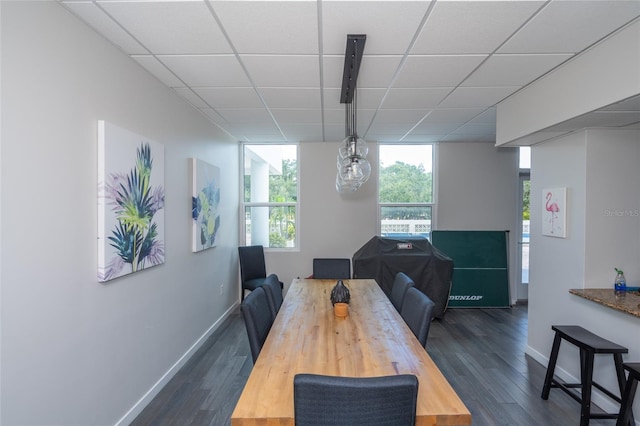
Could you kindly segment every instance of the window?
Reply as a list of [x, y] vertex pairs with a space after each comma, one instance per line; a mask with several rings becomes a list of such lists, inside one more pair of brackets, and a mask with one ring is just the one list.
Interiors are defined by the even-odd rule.
[[241, 187], [242, 210], [243, 214], [241, 240], [244, 245], [262, 245], [266, 248], [295, 248], [297, 239], [298, 183], [297, 166], [297, 145], [289, 144], [282, 145], [268, 144], [242, 144], [242, 159], [243, 169]]
[[434, 144], [379, 144], [379, 185], [380, 235], [390, 237], [421, 236], [429, 238], [432, 227], [432, 213], [434, 205], [434, 190], [433, 168]]

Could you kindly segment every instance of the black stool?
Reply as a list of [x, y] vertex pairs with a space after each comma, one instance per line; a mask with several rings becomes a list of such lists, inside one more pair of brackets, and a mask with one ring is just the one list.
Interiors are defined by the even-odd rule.
[[[621, 404], [623, 400], [593, 380], [594, 354], [612, 354], [613, 356], [621, 396], [624, 390], [625, 380], [622, 358], [622, 353], [628, 353], [628, 349], [598, 336], [579, 326], [569, 325], [561, 326], [551, 326], [555, 333], [554, 340], [541, 397], [547, 401], [551, 387], [559, 388], [581, 404], [581, 413], [580, 426], [588, 426], [590, 418], [600, 418], [613, 419], [618, 417], [618, 413], [591, 414], [591, 397], [592, 385], [617, 402]], [[580, 367], [581, 383], [564, 383], [554, 378], [554, 371], [562, 338], [580, 348]], [[572, 391], [571, 388], [581, 388], [581, 394]]]
[[640, 379], [640, 363], [624, 363], [623, 368], [629, 372], [628, 376], [622, 397], [622, 401], [616, 426], [627, 426], [632, 418], [632, 408], [637, 386]]

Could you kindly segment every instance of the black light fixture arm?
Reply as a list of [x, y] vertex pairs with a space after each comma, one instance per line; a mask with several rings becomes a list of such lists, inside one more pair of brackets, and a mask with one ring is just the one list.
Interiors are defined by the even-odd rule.
[[356, 84], [365, 44], [366, 40], [366, 34], [348, 34], [346, 47], [342, 87], [340, 102], [343, 103], [351, 103], [354, 97]]

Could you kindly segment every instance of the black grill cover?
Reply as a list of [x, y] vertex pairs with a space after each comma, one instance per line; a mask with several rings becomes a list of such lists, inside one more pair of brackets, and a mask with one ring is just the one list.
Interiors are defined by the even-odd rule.
[[453, 268], [453, 261], [435, 247], [425, 238], [385, 238], [377, 236], [371, 239], [354, 254], [352, 259], [354, 278], [374, 278], [388, 297], [391, 293], [391, 289], [397, 272], [404, 272], [415, 282], [416, 288], [426, 294], [435, 304], [434, 314], [436, 318], [442, 318], [446, 309], [451, 288]]

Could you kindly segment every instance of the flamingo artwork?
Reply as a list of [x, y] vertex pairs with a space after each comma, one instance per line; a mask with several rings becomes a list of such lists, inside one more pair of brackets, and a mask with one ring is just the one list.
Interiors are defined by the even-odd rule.
[[544, 198], [545, 219], [543, 222], [543, 234], [546, 235], [560, 237], [565, 237], [564, 210], [565, 188], [558, 188], [554, 189], [547, 189], [543, 190]]
[[550, 212], [551, 213], [550, 218], [551, 229], [551, 233], [554, 233], [555, 221], [557, 217], [560, 210], [560, 209], [557, 203], [555, 202], [550, 203], [552, 198], [552, 194], [551, 192], [547, 192], [546, 197], [545, 207], [546, 211]]

